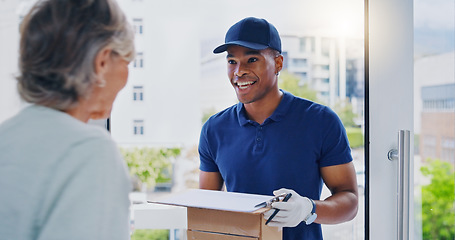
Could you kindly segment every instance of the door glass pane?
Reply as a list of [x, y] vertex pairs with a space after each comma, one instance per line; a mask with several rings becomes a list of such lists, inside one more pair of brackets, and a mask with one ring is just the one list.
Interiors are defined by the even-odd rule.
[[455, 65], [454, 61], [455, 23], [455, 8], [453, 0], [440, 0], [434, 1], [414, 0], [414, 103], [415, 109], [414, 124], [415, 128], [414, 163], [414, 196], [415, 200], [414, 205], [415, 211], [414, 215], [415, 239], [455, 239], [454, 189], [455, 139]]
[[[226, 61], [224, 55], [213, 55], [212, 50], [223, 41], [226, 30], [234, 23], [245, 17], [253, 16], [267, 19], [277, 27], [283, 42], [284, 69], [280, 75], [280, 87], [297, 95], [327, 105], [336, 111], [345, 125], [351, 145], [360, 193], [358, 215], [353, 221], [337, 225], [323, 225], [324, 239], [364, 239], [364, 155], [363, 151], [364, 101], [363, 15], [364, 11], [363, 0], [292, 0], [288, 1], [260, 0], [247, 1], [243, 0], [221, 1], [204, 0], [158, 1], [117, 0], [135, 28], [137, 57], [130, 66], [130, 77], [127, 85], [120, 93], [113, 107], [111, 128], [113, 138], [123, 147], [179, 147], [182, 151], [178, 160], [172, 161], [173, 177], [171, 187], [166, 187], [166, 192], [160, 192], [162, 188], [151, 188], [147, 190], [149, 200], [177, 190], [197, 187], [198, 162], [196, 149], [201, 126], [207, 117], [236, 103], [236, 96], [226, 76]], [[17, 59], [18, 35], [19, 23], [35, 0], [25, 0], [17, 1], [0, 1], [0, 35], [5, 37], [0, 38], [1, 59], [0, 76], [5, 80], [0, 88], [0, 123], [23, 107], [16, 92], [13, 75], [17, 68], [13, 59]], [[435, 136], [427, 142], [444, 146], [443, 156], [453, 157], [453, 138], [446, 137], [441, 140]], [[133, 95], [133, 85], [139, 85], [154, 91]], [[426, 104], [432, 104], [453, 107], [454, 103], [449, 101], [442, 103], [431, 102]], [[324, 188], [321, 199], [328, 197], [328, 190]], [[131, 101], [132, 95], [143, 101]], [[135, 119], [141, 119], [140, 124], [135, 124]]]
[[[112, 119], [112, 135], [122, 147], [134, 145], [142, 146], [151, 143], [155, 146], [179, 145], [187, 155], [181, 157], [175, 163], [174, 185], [171, 191], [177, 191], [183, 188], [198, 188], [197, 177], [199, 162], [196, 152], [198, 141], [178, 142], [188, 134], [197, 134], [193, 139], [198, 140], [200, 129], [207, 118], [217, 112], [237, 103], [236, 95], [226, 75], [226, 54], [213, 54], [213, 49], [224, 42], [225, 33], [231, 25], [243, 18], [253, 16], [266, 19], [276, 26], [281, 36], [284, 60], [284, 68], [279, 78], [281, 88], [299, 96], [327, 105], [336, 111], [345, 125], [352, 149], [360, 193], [358, 214], [354, 220], [339, 225], [323, 226], [324, 239], [364, 239], [364, 155], [363, 151], [364, 101], [364, 81], [363, 0], [340, 1], [336, 0], [298, 0], [286, 1], [262, 0], [246, 1], [242, 0], [222, 1], [202, 0], [169, 2], [118, 0], [130, 19], [137, 24], [137, 19], [141, 19], [142, 32], [136, 33], [137, 49], [145, 64], [139, 68], [137, 66], [130, 68], [129, 84], [144, 85], [144, 89], [157, 89], [146, 96], [140, 105], [123, 98], [121, 93], [115, 104]], [[148, 131], [140, 138], [122, 130], [128, 123], [127, 119], [141, 116]], [[188, 125], [177, 132], [176, 127], [182, 126], [183, 116], [187, 122], [197, 116], [199, 125]], [[148, 200], [169, 193], [150, 190]], [[329, 191], [324, 187], [321, 199], [327, 198]], [[179, 112], [190, 109], [187, 113], [174, 116], [175, 112]], [[163, 98], [157, 98], [163, 91]], [[195, 97], [198, 101], [191, 102]], [[187, 132], [196, 128], [194, 132]]]

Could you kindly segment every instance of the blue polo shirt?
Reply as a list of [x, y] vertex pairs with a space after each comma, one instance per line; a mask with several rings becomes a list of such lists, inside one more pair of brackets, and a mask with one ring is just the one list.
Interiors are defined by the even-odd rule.
[[[228, 108], [212, 116], [204, 125], [201, 132], [199, 147], [200, 161], [200, 170], [208, 172], [220, 172], [226, 185], [227, 191], [256, 194], [273, 195], [273, 191], [282, 188], [294, 189], [299, 195], [319, 200], [323, 184], [319, 168], [329, 166], [343, 164], [352, 161], [351, 152], [345, 130], [339, 118], [330, 108], [293, 95], [282, 90], [283, 96], [279, 105], [272, 115], [262, 124], [249, 120], [243, 104], [239, 103]], [[314, 223], [308, 226], [303, 222], [294, 228], [283, 228], [283, 239], [295, 240], [300, 239], [322, 239], [321, 225]]]

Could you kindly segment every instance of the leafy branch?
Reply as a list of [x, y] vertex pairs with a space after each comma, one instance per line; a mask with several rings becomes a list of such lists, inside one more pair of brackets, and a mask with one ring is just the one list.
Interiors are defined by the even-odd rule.
[[121, 148], [120, 150], [128, 166], [130, 175], [133, 177], [137, 177], [141, 183], [146, 184], [147, 188], [154, 186], [158, 183], [167, 182], [171, 180], [172, 176], [172, 161], [181, 154], [181, 148], [159, 148], [161, 149], [145, 147], [143, 148]]

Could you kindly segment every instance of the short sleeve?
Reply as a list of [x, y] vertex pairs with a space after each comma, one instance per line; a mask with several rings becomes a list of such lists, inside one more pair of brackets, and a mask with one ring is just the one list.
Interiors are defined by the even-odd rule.
[[211, 144], [210, 146], [208, 137], [209, 139], [208, 132], [210, 118], [204, 125], [202, 128], [199, 141], [199, 145], [198, 149], [200, 158], [200, 169], [201, 171], [210, 172], [219, 172], [219, 170], [212, 153]]
[[325, 109], [328, 110], [324, 112], [324, 130], [323, 141], [322, 145], [321, 152], [320, 166], [322, 167], [342, 164], [347, 163], [352, 161], [351, 151], [345, 129], [341, 121], [334, 111], [328, 108]]

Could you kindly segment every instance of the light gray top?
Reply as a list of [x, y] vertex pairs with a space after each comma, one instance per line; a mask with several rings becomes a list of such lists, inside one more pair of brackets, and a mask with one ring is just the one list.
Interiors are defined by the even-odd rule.
[[115, 144], [107, 131], [99, 127], [86, 124], [65, 113], [46, 107], [33, 105], [26, 108], [13, 117], [0, 125], [0, 239], [13, 240], [44, 239], [48, 240], [59, 239], [100, 239], [129, 239], [129, 203], [128, 194], [131, 188], [126, 166]]

